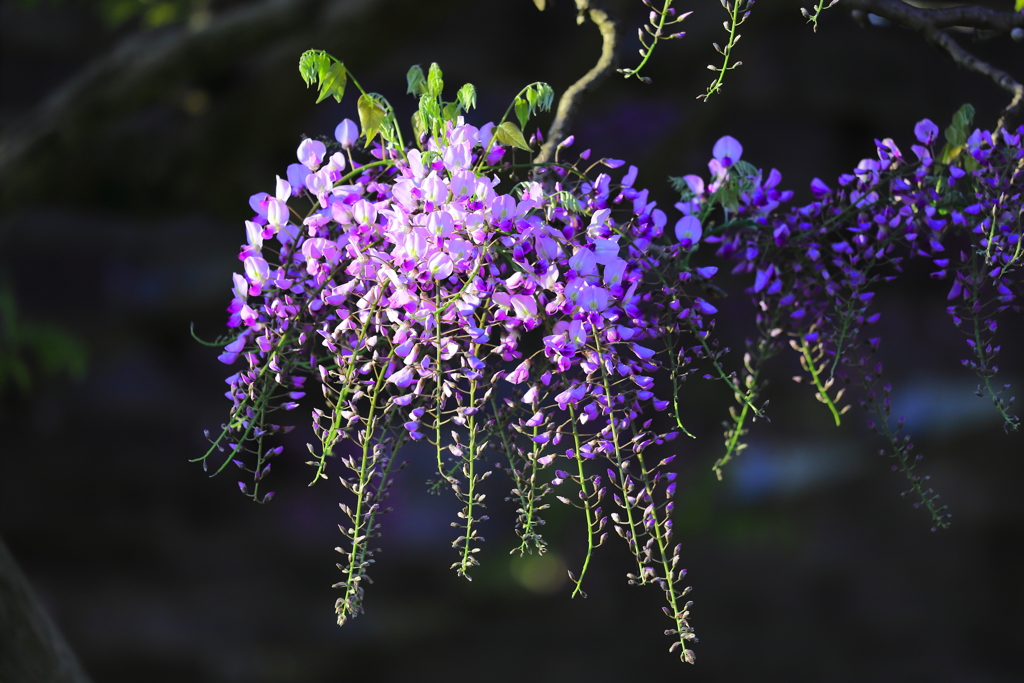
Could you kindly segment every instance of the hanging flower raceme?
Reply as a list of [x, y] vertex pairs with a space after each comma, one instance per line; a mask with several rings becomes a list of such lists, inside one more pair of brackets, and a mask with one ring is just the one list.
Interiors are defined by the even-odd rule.
[[[736, 261], [734, 272], [753, 276], [748, 292], [756, 303], [760, 338], [751, 346], [738, 397], [749, 401], [761, 391], [760, 364], [788, 343], [796, 351], [806, 374], [795, 379], [810, 379], [819, 401], [826, 404], [839, 424], [843, 391], [831, 391], [835, 381], [859, 377], [865, 397], [861, 405], [876, 414], [874, 428], [890, 441], [896, 469], [907, 475], [914, 499], [929, 512], [936, 527], [947, 526], [949, 516], [914, 468], [920, 456], [910, 456], [911, 442], [898, 434], [903, 424], [890, 425], [889, 385], [877, 394], [881, 364], [869, 361], [880, 341], [866, 332], [880, 317], [870, 311], [877, 284], [900, 275], [905, 258], [929, 259], [934, 265], [933, 278], [953, 280], [948, 297], [955, 325], [966, 332], [973, 358], [962, 361], [981, 378], [980, 394], [988, 392], [1008, 431], [1019, 423], [993, 379], [998, 369], [992, 362], [1000, 347], [992, 341], [997, 328], [996, 315], [1016, 305], [1020, 290], [1022, 184], [1024, 168], [1023, 128], [997, 135], [970, 128], [973, 109], [965, 104], [945, 133], [946, 147], [936, 150], [938, 127], [928, 119], [916, 124], [912, 158], [905, 157], [892, 139], [876, 141], [878, 159], [864, 159], [833, 188], [817, 178], [810, 185], [815, 202], [791, 208], [792, 192], [777, 189], [782, 177], [774, 168], [766, 175], [741, 159], [742, 147], [732, 138], [723, 138], [714, 147], [709, 183], [694, 175], [675, 180], [683, 200], [678, 206], [686, 215], [675, 228], [681, 240], [691, 239], [692, 226], [721, 215], [721, 223], [709, 230], [703, 242], [718, 245], [717, 255]], [[738, 451], [750, 403], [732, 415], [734, 424], [727, 433], [726, 453], [715, 466], [717, 472]]]
[[[228, 459], [253, 476], [239, 488], [259, 501], [270, 458], [281, 451], [263, 447], [263, 437], [284, 428], [267, 423], [274, 411], [293, 409], [315, 381], [326, 402], [313, 411], [315, 480], [323, 478], [342, 441], [356, 446], [340, 459], [349, 472], [341, 481], [353, 496], [341, 506], [346, 515], [342, 591], [336, 607], [340, 624], [360, 612], [373, 539], [402, 446], [419, 440], [432, 444], [440, 486], [448, 486], [462, 503], [454, 569], [468, 578], [480, 549], [484, 502], [479, 486], [497, 459], [511, 476], [522, 552], [545, 552], [541, 514], [551, 496], [582, 511], [589, 547], [573, 584], [579, 593], [593, 550], [605, 540], [607, 525], [625, 540], [637, 563], [630, 582], [657, 585], [665, 592], [676, 644], [687, 661], [693, 660], [679, 551], [671, 542], [672, 479], [661, 447], [677, 437], [679, 416], [655, 419], [674, 403], [655, 386], [654, 375], [666, 368], [677, 381], [689, 372], [668, 350], [685, 334], [700, 333], [715, 309], [686, 291], [686, 284], [702, 279], [677, 259], [699, 236], [681, 245], [665, 230], [668, 218], [644, 190], [635, 190], [636, 167], [616, 177], [593, 169], [622, 167], [617, 159], [588, 163], [589, 149], [573, 164], [559, 164], [560, 183], [543, 173], [517, 182], [505, 160], [525, 144], [515, 124], [471, 126], [458, 113], [468, 101], [463, 88], [452, 118], [424, 118], [416, 147], [403, 146], [390, 113], [375, 124], [383, 139], [371, 147], [369, 162], [355, 159], [356, 124], [347, 120], [337, 126], [337, 143], [304, 139], [286, 179], [278, 178], [274, 194], [255, 194], [240, 256], [243, 271], [235, 275], [229, 325], [238, 331], [220, 360], [246, 366], [230, 378], [231, 419], [210, 450], [229, 450]], [[551, 89], [536, 83], [516, 98], [544, 106]], [[440, 95], [424, 84], [420, 93], [422, 114]], [[361, 137], [370, 143], [373, 123], [364, 117]]]
[[[707, 179], [692, 174], [674, 181], [681, 194], [674, 223], [636, 183], [638, 169], [615, 159], [548, 161], [543, 167], [516, 157], [531, 152], [521, 130], [530, 116], [551, 106], [552, 90], [539, 82], [522, 90], [499, 124], [471, 125], [461, 115], [475, 105], [475, 90], [465, 84], [454, 102], [443, 102], [441, 69], [409, 70], [409, 89], [420, 101], [413, 123], [415, 144], [406, 144], [388, 101], [362, 90], [342, 64], [322, 52], [310, 52], [299, 65], [305, 80], [340, 100], [347, 81], [359, 88], [358, 123], [345, 119], [330, 140], [302, 140], [293, 163], [268, 191], [254, 195], [232, 284], [227, 339], [219, 360], [240, 367], [228, 379], [231, 416], [202, 460], [205, 468], [217, 452], [249, 474], [239, 489], [260, 503], [270, 499], [261, 489], [280, 448], [265, 446], [265, 437], [288, 431], [274, 415], [305, 405], [307, 392], [324, 397], [312, 411], [314, 483], [339, 461], [344, 471], [342, 594], [335, 605], [339, 624], [361, 612], [374, 539], [402, 453], [428, 453], [437, 471], [436, 488], [449, 488], [460, 502], [453, 569], [467, 578], [477, 562], [487, 515], [481, 485], [497, 464], [510, 476], [520, 553], [546, 551], [542, 514], [552, 498], [580, 510], [588, 547], [571, 577], [577, 594], [596, 548], [612, 533], [622, 538], [636, 562], [628, 581], [662, 589], [674, 641], [684, 661], [694, 661], [680, 545], [673, 545], [674, 441], [686, 431], [678, 400], [686, 377], [704, 367], [706, 378], [725, 382], [736, 401], [716, 473], [739, 452], [751, 418], [763, 417], [761, 365], [789, 342], [837, 424], [843, 411], [834, 382], [856, 376], [901, 469], [937, 527], [949, 517], [914, 469], [917, 460], [889, 418], [888, 386], [876, 393], [881, 366], [868, 361], [879, 342], [866, 331], [879, 317], [870, 311], [877, 283], [898, 274], [904, 258], [927, 258], [935, 264], [934, 278], [950, 278], [950, 314], [967, 332], [974, 359], [965, 361], [982, 379], [1009, 428], [1017, 425], [994, 385], [996, 314], [1015, 305], [1020, 292], [1022, 147], [1019, 134], [968, 132], [970, 117], [963, 109], [946, 134], [947, 147], [936, 151], [937, 126], [919, 123], [911, 160], [889, 139], [877, 142], [878, 159], [865, 159], [833, 187], [815, 178], [812, 203], [795, 208], [777, 170], [765, 174], [744, 160], [742, 144], [727, 135], [713, 146]], [[703, 244], [736, 263], [734, 272], [749, 276], [759, 333], [736, 373], [727, 368], [726, 350], [714, 338], [714, 265], [691, 264]]]

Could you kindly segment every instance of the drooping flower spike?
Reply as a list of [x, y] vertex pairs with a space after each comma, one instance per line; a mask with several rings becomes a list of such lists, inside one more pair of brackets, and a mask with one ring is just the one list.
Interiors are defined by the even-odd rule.
[[[1003, 173], [1020, 154], [1019, 136], [966, 135], [960, 163], [934, 162], [931, 128], [919, 126], [916, 164], [906, 160], [890, 140], [879, 142], [879, 161], [865, 160], [833, 190], [820, 180], [813, 183], [814, 204], [786, 210], [793, 193], [777, 189], [782, 178], [774, 169], [766, 176], [743, 160], [740, 142], [726, 136], [713, 147], [708, 182], [693, 174], [679, 180], [681, 216], [666, 233], [669, 216], [635, 186], [638, 170], [619, 160], [603, 159], [605, 171], [589, 175], [590, 164], [558, 162], [558, 170], [517, 176], [529, 147], [511, 120], [474, 127], [460, 115], [476, 102], [472, 86], [463, 86], [455, 103], [441, 101], [441, 71], [433, 64], [428, 75], [410, 69], [410, 90], [420, 98], [413, 145], [405, 145], [389, 103], [364, 91], [358, 102], [359, 127], [345, 119], [330, 140], [304, 140], [273, 193], [254, 194], [228, 312], [233, 335], [219, 359], [242, 367], [228, 379], [231, 417], [203, 460], [222, 469], [232, 462], [250, 475], [242, 493], [264, 503], [263, 482], [282, 447], [266, 447], [264, 437], [284, 432], [274, 413], [299, 407], [314, 384], [323, 398], [311, 416], [318, 444], [309, 446], [315, 482], [339, 461], [344, 470], [343, 537], [338, 623], [362, 612], [365, 584], [391, 483], [405, 445], [417, 440], [432, 445], [439, 488], [448, 486], [461, 502], [453, 568], [467, 579], [476, 563], [487, 515], [480, 485], [498, 460], [511, 478], [521, 552], [545, 552], [542, 514], [551, 498], [581, 510], [588, 547], [572, 577], [577, 594], [594, 553], [612, 530], [624, 540], [636, 563], [629, 582], [656, 585], [664, 592], [675, 647], [688, 663], [694, 658], [680, 546], [672, 543], [674, 441], [686, 431], [678, 400], [683, 381], [704, 365], [707, 377], [727, 382], [738, 403], [717, 472], [739, 451], [749, 418], [762, 416], [760, 366], [788, 340], [797, 351], [818, 395], [839, 421], [841, 392], [831, 392], [842, 366], [857, 370], [900, 466], [938, 526], [946, 519], [888, 420], [888, 398], [873, 394], [878, 373], [856, 343], [877, 316], [868, 313], [874, 284], [908, 255], [934, 258], [940, 278], [953, 273], [953, 314], [970, 309], [978, 374], [990, 381], [995, 323], [984, 316], [1013, 304], [1020, 283], [1011, 277], [1020, 259], [1020, 229], [1008, 217], [1020, 212], [1019, 172]], [[694, 262], [704, 243], [752, 277], [760, 337], [747, 355], [741, 377], [727, 370], [726, 350], [712, 338], [716, 307], [705, 298], [718, 267]], [[346, 69], [323, 53], [307, 53], [301, 67], [308, 82], [320, 82], [321, 99], [344, 88]], [[551, 100], [548, 86], [532, 83], [515, 98], [519, 122]], [[979, 235], [974, 255], [947, 262], [942, 239], [956, 231]], [[937, 174], [948, 187], [975, 194], [954, 210], [934, 190]]]
[[733, 426], [727, 431], [726, 454], [714, 465], [717, 472], [741, 449], [752, 399], [761, 393], [760, 364], [788, 344], [796, 351], [806, 374], [795, 379], [809, 379], [818, 400], [827, 405], [838, 425], [843, 390], [833, 391], [834, 383], [857, 383], [863, 390], [862, 407], [875, 414], [871, 426], [889, 440], [895, 469], [906, 474], [915, 504], [928, 510], [935, 528], [947, 526], [949, 515], [923, 478], [912, 471], [922, 456], [910, 454], [914, 444], [900, 434], [904, 422], [891, 420], [888, 384], [879, 392], [881, 364], [869, 360], [881, 341], [867, 331], [880, 317], [870, 310], [878, 283], [900, 276], [905, 258], [929, 259], [934, 266], [933, 279], [951, 279], [949, 312], [956, 326], [966, 332], [973, 357], [962, 361], [982, 380], [977, 393], [989, 395], [1007, 430], [1017, 429], [1019, 419], [1008, 411], [1013, 400], [1001, 396], [1007, 388], [992, 381], [998, 369], [992, 362], [1001, 348], [993, 340], [999, 314], [1009, 309], [1019, 311], [1021, 240], [1022, 183], [1024, 176], [1022, 130], [997, 136], [969, 127], [974, 110], [965, 104], [944, 134], [948, 143], [940, 150], [934, 147], [939, 128], [926, 118], [915, 126], [914, 160], [906, 158], [891, 139], [876, 141], [878, 159], [864, 159], [832, 189], [818, 178], [811, 182], [812, 204], [786, 208], [794, 195], [777, 189], [782, 176], [773, 169], [768, 175], [744, 162], [731, 164], [725, 174], [717, 163], [739, 145], [724, 138], [715, 147], [710, 186], [691, 176], [674, 180], [685, 200], [676, 206], [705, 223], [721, 214], [722, 223], [706, 231], [705, 243], [717, 245], [717, 255], [736, 261], [734, 272], [750, 274], [760, 338], [752, 345], [736, 395], [748, 401], [733, 416]]
[[[228, 323], [240, 331], [221, 357], [226, 362], [243, 361], [247, 368], [231, 377], [232, 418], [214, 444], [253, 477], [244, 492], [258, 500], [273, 452], [263, 447], [263, 436], [282, 429], [266, 423], [273, 411], [295, 409], [313, 380], [326, 401], [314, 410], [314, 480], [323, 479], [342, 441], [356, 447], [340, 460], [350, 473], [341, 481], [353, 496], [341, 506], [346, 515], [342, 595], [336, 607], [340, 624], [359, 613], [374, 537], [403, 444], [427, 440], [434, 448], [439, 486], [449, 486], [462, 503], [454, 569], [468, 578], [477, 561], [486, 514], [479, 486], [497, 457], [512, 478], [522, 552], [545, 551], [541, 515], [551, 496], [582, 510], [589, 545], [573, 583], [580, 593], [593, 550], [606, 539], [608, 522], [637, 559], [631, 582], [658, 585], [665, 591], [676, 641], [687, 661], [693, 658], [678, 546], [671, 546], [671, 477], [660, 471], [669, 462], [660, 451], [679, 434], [678, 419], [654, 419], [674, 404], [655, 387], [654, 376], [666, 367], [666, 334], [680, 338], [705, 325], [715, 309], [686, 291], [687, 278], [664, 279], [665, 272], [685, 272], [673, 234], [666, 235], [667, 215], [634, 186], [637, 170], [589, 177], [578, 165], [565, 163], [559, 183], [541, 177], [520, 181], [511, 194], [497, 189], [522, 136], [509, 121], [477, 127], [457, 117], [425, 121], [417, 147], [400, 147], [387, 119], [378, 124], [385, 140], [374, 144], [369, 162], [347, 164], [333, 141], [304, 140], [296, 153], [300, 164], [271, 194], [255, 196]], [[358, 152], [355, 125], [346, 119], [333, 136], [344, 153]], [[688, 231], [685, 249], [700, 242], [700, 225]], [[614, 173], [624, 162], [603, 160]], [[425, 88], [420, 97], [438, 96]]]

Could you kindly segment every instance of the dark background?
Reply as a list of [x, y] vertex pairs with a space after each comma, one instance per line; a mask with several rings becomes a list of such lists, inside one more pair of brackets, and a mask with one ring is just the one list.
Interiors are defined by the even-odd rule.
[[[208, 340], [221, 334], [250, 194], [271, 190], [303, 135], [329, 135], [341, 117], [355, 118], [354, 97], [317, 106], [295, 69], [301, 51], [317, 46], [341, 57], [366, 88], [384, 93], [407, 116], [414, 108], [403, 77], [410, 64], [441, 63], [449, 90], [471, 81], [480, 95], [471, 123], [496, 119], [523, 84], [544, 79], [559, 93], [594, 63], [601, 43], [592, 25], [577, 26], [568, 0], [540, 14], [529, 0], [307, 0], [305, 14], [215, 45], [199, 45], [135, 81], [117, 79], [180, 37], [180, 23], [145, 30], [136, 19], [111, 29], [88, 3], [0, 0], [0, 118], [5, 138], [33, 139], [32, 148], [4, 171], [0, 199], [0, 286], [16, 299], [19, 321], [67, 353], [47, 364], [43, 342], [5, 339], [4, 352], [28, 363], [32, 386], [0, 386], [0, 533], [95, 681], [410, 681], [469, 675], [492, 681], [626, 680], [662, 676], [695, 681], [1017, 681], [1024, 675], [1024, 529], [1022, 436], [1003, 434], [989, 402], [974, 396], [975, 378], [959, 366], [968, 349], [943, 311], [947, 284], [920, 277], [880, 292], [882, 356], [894, 387], [894, 404], [926, 458], [922, 467], [954, 515], [951, 529], [931, 534], [927, 516], [899, 497], [904, 485], [855, 410], [839, 429], [807, 390], [787, 380], [797, 367], [792, 358], [778, 358], [769, 390], [771, 424], [755, 424], [748, 449], [718, 483], [709, 469], [722, 450], [720, 431], [730, 398], [720, 385], [695, 381], [685, 387], [689, 425], [701, 438], [680, 444], [677, 533], [694, 588], [697, 667], [686, 667], [668, 653], [658, 591], [625, 586], [628, 553], [614, 541], [599, 550], [587, 584], [589, 598], [570, 600], [564, 569], [578, 567], [583, 540], [580, 521], [552, 508], [547, 529], [553, 548], [543, 559], [511, 557], [513, 516], [501, 472], [490, 479], [488, 539], [472, 584], [449, 571], [456, 503], [424, 492], [431, 465], [418, 453], [397, 483], [362, 615], [340, 630], [334, 622], [340, 490], [335, 477], [308, 489], [306, 405], [292, 416], [297, 426], [273, 472], [274, 503], [257, 507], [239, 493], [230, 472], [209, 481], [193, 459], [205, 451], [203, 429], [215, 429], [228, 414], [222, 378], [232, 371], [189, 336], [190, 323]], [[861, 27], [838, 6], [825, 13], [817, 35], [802, 22], [796, 2], [756, 5], [736, 52], [743, 63], [706, 104], [695, 99], [712, 79], [713, 41], [724, 41], [719, 3], [692, 3], [686, 38], [659, 46], [649, 66], [650, 86], [614, 77], [587, 99], [575, 125], [576, 147], [639, 165], [640, 181], [668, 209], [667, 175], [703, 174], [715, 139], [735, 135], [754, 165], [777, 168], [802, 199], [813, 176], [829, 182], [875, 151], [872, 139], [891, 136], [909, 152], [914, 122], [929, 116], [943, 128], [962, 102], [974, 103], [981, 127], [991, 128], [1008, 98], [989, 81], [959, 70], [915, 34], [889, 27]], [[153, 45], [107, 67], [110, 74], [55, 116], [47, 101], [74, 77], [124, 45]], [[719, 332], [738, 357], [753, 312], [738, 280], [721, 307]], [[1022, 380], [1020, 318], [1002, 323], [1004, 382]], [[967, 48], [1005, 68], [1018, 64], [1023, 47], [1005, 37], [979, 43], [960, 36]], [[623, 1], [624, 66], [633, 66], [644, 7]], [[214, 19], [247, 9], [241, 1], [210, 4]], [[78, 352], [88, 359], [80, 377], [62, 370]]]

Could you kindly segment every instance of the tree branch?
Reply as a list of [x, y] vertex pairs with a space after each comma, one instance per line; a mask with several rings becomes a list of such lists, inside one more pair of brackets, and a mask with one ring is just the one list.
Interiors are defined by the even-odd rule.
[[841, 0], [841, 6], [851, 10], [859, 10], [872, 13], [899, 24], [918, 30], [915, 26], [927, 24], [939, 29], [961, 26], [987, 30], [1002, 34], [1009, 33], [1016, 27], [1024, 27], [1024, 14], [1013, 12], [999, 12], [986, 8], [974, 6], [966, 6], [953, 8], [933, 9], [918, 8], [907, 4], [901, 0]]
[[164, 83], [168, 80], [216, 70], [224, 65], [226, 56], [233, 62], [246, 53], [280, 37], [316, 24], [317, 17], [330, 14], [331, 21], [369, 9], [375, 0], [265, 0], [257, 5], [245, 5], [216, 16], [204, 28], [194, 29], [183, 26], [131, 36], [107, 54], [93, 61], [7, 129], [0, 140], [0, 180], [7, 180], [32, 156], [49, 142], [71, 136], [81, 123], [158, 98], [165, 93]]
[[984, 8], [971, 6], [949, 9], [923, 9], [910, 6], [900, 0], [842, 0], [842, 6], [852, 11], [857, 10], [874, 14], [922, 34], [926, 40], [948, 54], [957, 65], [984, 75], [1012, 95], [1011, 103], [1002, 111], [996, 127], [996, 131], [1007, 127], [1011, 119], [1020, 114], [1024, 91], [1024, 86], [1007, 73], [974, 56], [962, 47], [943, 29], [955, 26], [965, 26], [1002, 33], [1009, 33], [1015, 28], [1024, 26], [1024, 13], [997, 12]]
[[0, 644], [0, 681], [28, 683], [89, 683], [90, 680], [61, 634], [40, 603], [1, 538], [0, 541]]
[[598, 63], [581, 78], [568, 88], [559, 100], [555, 118], [548, 131], [547, 138], [534, 161], [541, 164], [549, 163], [553, 158], [558, 145], [567, 137], [571, 122], [584, 94], [595, 87], [609, 74], [613, 72], [618, 62], [619, 33], [617, 20], [602, 8], [597, 7], [596, 0], [577, 0], [577, 5], [581, 11], [588, 10], [589, 18], [599, 28], [603, 40], [602, 53]]

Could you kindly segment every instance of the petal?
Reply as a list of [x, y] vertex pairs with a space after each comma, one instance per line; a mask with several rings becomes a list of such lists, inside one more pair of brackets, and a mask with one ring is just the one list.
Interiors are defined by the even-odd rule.
[[741, 158], [743, 149], [741, 144], [734, 138], [730, 136], [724, 136], [715, 143], [713, 150], [713, 157], [722, 162], [722, 165], [728, 167]]

